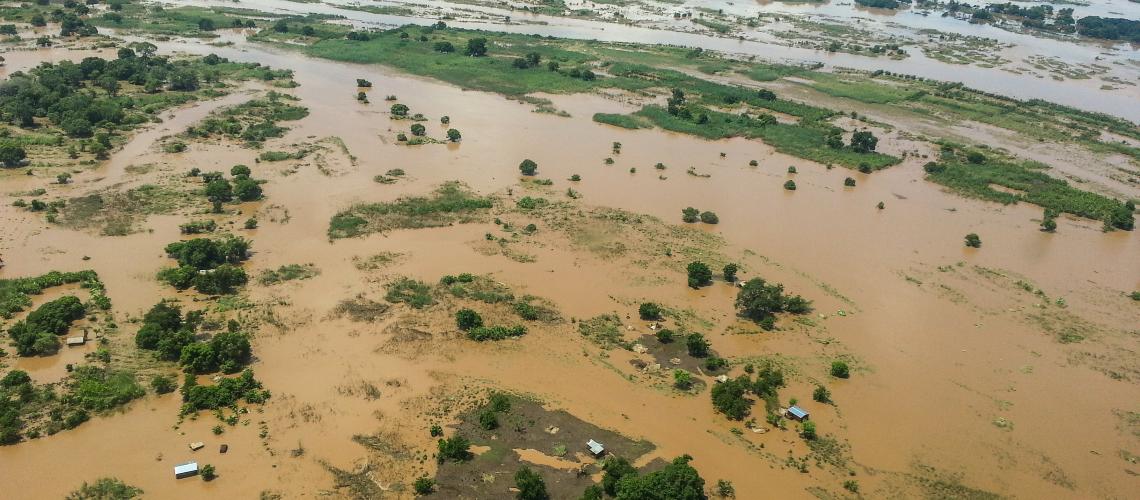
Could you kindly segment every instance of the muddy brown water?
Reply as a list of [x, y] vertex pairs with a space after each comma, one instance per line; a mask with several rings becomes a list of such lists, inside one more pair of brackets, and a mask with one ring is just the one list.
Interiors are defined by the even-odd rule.
[[[187, 153], [166, 156], [152, 147], [154, 140], [235, 97], [190, 107], [150, 131], [142, 131], [107, 163], [66, 186], [50, 185], [50, 176], [33, 178], [52, 195], [72, 196], [113, 185], [155, 182], [190, 169], [223, 170], [240, 161], [268, 180], [266, 201], [242, 205], [237, 220], [281, 206], [291, 214], [287, 223], [263, 221], [253, 239], [252, 273], [290, 263], [315, 263], [321, 275], [273, 287], [249, 286], [251, 301], [272, 302], [285, 330], [264, 325], [255, 342], [255, 371], [274, 397], [218, 438], [209, 431], [217, 422], [209, 413], [176, 426], [177, 395], [149, 396], [122, 411], [57, 435], [0, 448], [0, 477], [19, 498], [55, 498], [100, 476], [116, 476], [158, 498], [216, 495], [245, 498], [271, 489], [292, 497], [312, 497], [333, 486], [318, 459], [348, 470], [369, 454], [350, 437], [392, 427], [406, 444], [433, 453], [427, 422], [408, 402], [481, 384], [534, 394], [584, 420], [658, 446], [652, 456], [668, 459], [688, 452], [707, 481], [730, 479], [741, 496], [807, 497], [813, 485], [838, 492], [846, 473], [814, 468], [809, 475], [782, 466], [788, 450], [801, 457], [808, 448], [790, 431], [735, 437], [729, 429], [741, 426], [713, 413], [707, 394], [688, 397], [655, 387], [627, 364], [633, 353], [600, 351], [578, 338], [572, 325], [537, 327], [521, 339], [497, 343], [435, 340], [425, 355], [385, 352], [384, 326], [326, 318], [339, 301], [363, 292], [379, 298], [386, 275], [402, 274], [433, 282], [446, 273], [488, 273], [522, 292], [551, 298], [568, 319], [613, 312], [636, 317], [636, 305], [621, 305], [613, 297], [686, 307], [717, 324], [707, 332], [715, 350], [730, 359], [777, 354], [797, 368], [781, 399], [795, 397], [809, 407], [822, 432], [850, 444], [851, 463], [864, 492], [917, 491], [906, 477], [929, 465], [972, 487], [1023, 497], [1128, 497], [1135, 480], [1120, 452], [1139, 448], [1136, 436], [1117, 414], [1139, 411], [1136, 380], [1114, 380], [1097, 365], [1135, 367], [1135, 331], [1140, 309], [1121, 294], [1140, 287], [1140, 238], [1133, 232], [1101, 233], [1097, 222], [1062, 217], [1056, 235], [1036, 231], [1041, 209], [1029, 205], [1003, 206], [953, 196], [922, 180], [920, 158], [872, 175], [825, 167], [775, 152], [755, 140], [708, 141], [654, 130], [627, 131], [591, 122], [592, 112], [634, 108], [593, 95], [552, 98], [571, 118], [535, 113], [530, 106], [372, 67], [321, 61], [250, 45], [221, 49], [192, 43], [162, 44], [163, 51], [209, 52], [296, 70], [298, 96], [312, 114], [265, 148], [287, 150], [294, 144], [332, 136], [341, 137], [358, 162], [338, 161], [335, 175], [322, 174], [311, 161], [255, 164], [256, 152], [227, 144], [193, 144]], [[726, 253], [740, 258], [743, 277], [763, 276], [815, 301], [817, 330], [784, 319], [780, 333], [747, 335], [722, 334], [732, 323], [732, 288], [722, 282], [693, 292], [678, 272], [633, 267], [628, 260], [576, 250], [551, 230], [532, 264], [477, 252], [474, 244], [495, 227], [480, 224], [382, 234], [330, 243], [325, 235], [329, 217], [351, 203], [424, 193], [445, 180], [462, 180], [477, 192], [521, 195], [516, 166], [525, 157], [539, 162], [539, 177], [553, 179], [552, 199], [572, 185], [586, 205], [615, 207], [679, 223], [681, 207], [717, 211], [721, 224], [702, 227], [727, 239]], [[151, 216], [142, 232], [114, 238], [63, 229], [3, 202], [0, 206], [0, 248], [6, 263], [2, 278], [88, 268], [98, 271], [120, 316], [138, 315], [163, 297], [194, 298], [159, 285], [152, 275], [171, 261], [161, 254], [187, 216]], [[974, 266], [1004, 270], [1068, 301], [1066, 310], [1104, 324], [1108, 333], [1064, 346], [1024, 316], [1037, 301], [974, 270]], [[370, 79], [376, 95], [392, 94], [428, 119], [429, 136], [442, 137], [438, 117], [446, 114], [465, 137], [459, 145], [395, 146], [394, 135], [410, 123], [390, 120], [383, 101], [364, 106], [353, 99], [355, 77]], [[218, 481], [173, 480], [171, 466], [187, 459], [217, 465]], [[351, 259], [387, 251], [407, 256], [381, 273], [358, 272]], [[826, 364], [841, 353], [854, 356], [856, 369], [850, 381], [829, 380]], [[365, 381], [382, 387], [377, 400], [338, 389]], [[809, 401], [815, 381], [829, 385], [836, 407]], [[408, 171], [408, 179], [381, 186], [371, 178], [394, 167]], [[961, 238], [970, 231], [982, 235], [982, 249], [964, 249]], [[157, 163], [151, 173], [129, 174], [126, 164]], [[406, 463], [405, 482], [432, 466]], [[55, 466], [63, 458], [79, 466], [62, 478]], [[258, 436], [261, 420], [270, 428], [266, 446]], [[185, 444], [201, 440], [209, 446], [193, 454]], [[781, 188], [789, 177], [800, 186], [794, 193]], [[441, 334], [454, 326], [435, 323], [428, 330]], [[620, 156], [609, 151], [613, 140], [624, 144]], [[858, 179], [854, 190], [842, 186], [846, 176]], [[998, 417], [1014, 423], [1011, 429], [993, 424]], [[688, 176], [690, 165], [711, 178]], [[231, 445], [226, 456], [215, 451], [221, 442]], [[884, 149], [907, 144], [887, 139]]]

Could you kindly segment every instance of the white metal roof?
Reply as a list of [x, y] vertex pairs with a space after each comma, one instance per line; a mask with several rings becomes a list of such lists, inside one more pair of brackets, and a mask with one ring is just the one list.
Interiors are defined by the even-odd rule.
[[188, 462], [179, 464], [174, 467], [174, 473], [177, 475], [190, 472], [195, 472], [198, 470], [198, 466], [197, 462]]

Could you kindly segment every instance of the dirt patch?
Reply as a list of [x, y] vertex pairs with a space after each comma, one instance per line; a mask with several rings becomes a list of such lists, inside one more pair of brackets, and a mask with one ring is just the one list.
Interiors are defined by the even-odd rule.
[[652, 450], [654, 444], [629, 438], [586, 422], [564, 411], [549, 411], [536, 402], [509, 396], [510, 410], [497, 413], [498, 427], [488, 431], [481, 427], [479, 415], [490, 406], [480, 406], [461, 415], [455, 434], [469, 438], [474, 447], [487, 447], [467, 462], [446, 462], [440, 465], [436, 478], [439, 496], [450, 498], [502, 498], [513, 495], [509, 489], [514, 486], [513, 476], [518, 469], [525, 465], [542, 475], [551, 498], [578, 498], [586, 488], [594, 483], [591, 474], [598, 471], [598, 460], [589, 453], [586, 443], [592, 439], [603, 444], [608, 454], [624, 457], [632, 461]]

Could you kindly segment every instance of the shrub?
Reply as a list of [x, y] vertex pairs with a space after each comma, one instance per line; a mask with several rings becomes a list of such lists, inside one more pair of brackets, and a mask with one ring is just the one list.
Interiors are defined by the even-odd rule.
[[785, 190], [793, 191], [796, 190], [796, 184], [793, 180], [789, 180], [785, 182], [783, 186]]
[[699, 288], [711, 282], [712, 277], [712, 273], [707, 265], [699, 261], [695, 261], [688, 264], [687, 269], [688, 286], [695, 288]]
[[478, 341], [493, 340], [501, 340], [512, 337], [518, 337], [526, 334], [526, 327], [519, 325], [513, 327], [495, 326], [489, 327], [485, 326], [474, 328], [468, 331], [468, 337], [472, 340]]
[[980, 248], [981, 244], [980, 237], [975, 233], [971, 233], [965, 236], [965, 246], [975, 248]]
[[516, 498], [520, 500], [548, 500], [550, 496], [547, 491], [544, 481], [540, 475], [526, 466], [522, 466], [516, 473], [514, 477], [518, 491]]
[[847, 379], [850, 375], [849, 371], [849, 367], [846, 362], [839, 360], [831, 362], [830, 372], [831, 376], [838, 378]]
[[481, 412], [478, 417], [480, 427], [489, 431], [498, 427], [499, 423], [495, 412], [488, 409]]
[[483, 326], [483, 321], [480, 315], [474, 310], [467, 308], [463, 308], [456, 313], [456, 321], [457, 325], [460, 330], [466, 331]]
[[659, 342], [663, 343], [670, 343], [674, 341], [674, 332], [669, 329], [661, 329], [655, 332], [655, 336]]
[[810, 421], [807, 421], [802, 424], [801, 431], [801, 436], [806, 440], [813, 440], [817, 438], [816, 430], [816, 426], [814, 422]]
[[456, 129], [452, 128], [447, 130], [446, 134], [450, 142], [458, 142], [461, 138], [461, 133]]
[[854, 187], [856, 184], [856, 180], [850, 177], [846, 177], [844, 181], [844, 185], [847, 187]]
[[216, 478], [216, 470], [214, 466], [209, 463], [202, 468], [201, 473], [203, 480], [207, 481], [211, 481]]
[[676, 369], [673, 374], [674, 378], [674, 387], [681, 390], [687, 390], [691, 388], [693, 384], [693, 377], [689, 372], [680, 369]]
[[984, 154], [976, 151], [970, 151], [966, 156], [967, 162], [974, 164], [982, 164], [986, 162], [986, 158]]
[[658, 304], [651, 302], [641, 303], [639, 307], [639, 315], [642, 320], [657, 320], [661, 318], [662, 310]]
[[423, 476], [416, 479], [413, 484], [414, 492], [418, 495], [426, 495], [431, 494], [434, 490], [435, 482], [433, 479]]
[[358, 78], [357, 80], [356, 78], [356, 85], [357, 87], [366, 88], [370, 88], [372, 87], [372, 83], [366, 79], [362, 79]]
[[84, 482], [80, 488], [70, 493], [65, 500], [124, 500], [141, 498], [143, 490], [127, 484], [116, 478], [103, 477], [90, 484]]
[[700, 220], [705, 223], [710, 224], [715, 224], [719, 223], [719, 219], [715, 212], [707, 211], [700, 214]]
[[426, 132], [426, 127], [419, 123], [411, 125], [410, 130], [413, 136], [424, 136]]
[[230, 171], [231, 176], [236, 177], [249, 177], [251, 174], [251, 170], [248, 166], [239, 164], [233, 166]]
[[797, 172], [797, 170], [795, 166], [789, 166], [787, 170], [787, 173], [792, 174], [796, 174]]
[[408, 115], [409, 109], [406, 105], [399, 103], [394, 104], [390, 107], [390, 111], [393, 116], [400, 117], [404, 117]]
[[525, 159], [519, 164], [519, 169], [523, 175], [531, 176], [535, 175], [538, 167], [537, 163], [529, 159]]
[[489, 396], [488, 407], [495, 412], [508, 412], [511, 408], [511, 402], [509, 396], [503, 393], [495, 392]]

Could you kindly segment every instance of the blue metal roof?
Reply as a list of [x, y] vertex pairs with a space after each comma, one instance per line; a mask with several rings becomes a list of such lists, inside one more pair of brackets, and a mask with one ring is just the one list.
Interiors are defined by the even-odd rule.
[[804, 418], [808, 416], [808, 412], [802, 409], [797, 406], [793, 406], [788, 409], [788, 412], [797, 418]]

